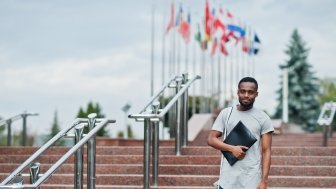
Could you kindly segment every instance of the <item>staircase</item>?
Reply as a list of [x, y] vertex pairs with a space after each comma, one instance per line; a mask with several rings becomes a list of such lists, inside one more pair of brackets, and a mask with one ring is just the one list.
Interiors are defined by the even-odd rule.
[[[272, 156], [272, 163], [270, 173], [270, 179], [269, 188], [273, 189], [284, 188], [288, 189], [299, 188], [336, 188], [336, 137], [330, 138], [328, 143], [328, 147], [322, 147], [322, 133], [316, 133], [314, 134], [290, 134], [276, 135], [273, 137]], [[160, 143], [159, 172], [158, 187], [154, 188], [165, 189], [214, 189], [213, 184], [218, 178], [219, 173], [220, 153], [206, 145], [206, 140], [209, 130], [202, 130], [196, 139], [189, 146], [182, 149], [182, 156], [175, 156], [174, 141], [165, 141]], [[136, 140], [125, 140], [99, 139], [97, 150], [96, 183], [96, 188], [126, 189], [136, 189], [143, 188], [143, 142]], [[0, 147], [0, 178], [1, 182], [12, 171], [16, 168], [33, 153], [38, 149], [34, 147]], [[41, 188], [69, 188], [73, 188], [74, 178], [74, 158], [72, 157], [43, 184]], [[62, 156], [68, 149], [64, 147], [54, 147], [48, 150], [47, 154], [40, 157], [37, 161], [41, 163], [41, 174]], [[25, 184], [29, 183], [29, 178], [25, 177]], [[24, 169], [24, 173], [29, 173], [28, 169]], [[86, 178], [84, 178], [84, 186], [86, 183]], [[86, 165], [83, 172], [86, 173]]]

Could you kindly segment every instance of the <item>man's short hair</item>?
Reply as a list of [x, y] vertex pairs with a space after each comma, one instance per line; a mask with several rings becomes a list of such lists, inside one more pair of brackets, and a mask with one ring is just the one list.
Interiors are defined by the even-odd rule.
[[256, 86], [256, 90], [258, 90], [258, 82], [256, 81], [257, 80], [251, 77], [245, 77], [241, 79], [238, 84], [238, 89], [240, 85], [240, 84], [244, 82], [251, 82], [255, 84]]

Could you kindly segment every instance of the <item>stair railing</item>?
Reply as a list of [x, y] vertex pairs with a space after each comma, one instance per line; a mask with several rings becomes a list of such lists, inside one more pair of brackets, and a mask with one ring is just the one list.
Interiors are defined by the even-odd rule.
[[[144, 189], [149, 189], [150, 181], [149, 182], [150, 173], [149, 175], [150, 163], [150, 155], [151, 137], [153, 141], [152, 148], [152, 162], [153, 172], [152, 177], [153, 185], [156, 186], [158, 185], [158, 172], [159, 140], [159, 122], [163, 121], [164, 117], [170, 110], [174, 111], [176, 117], [175, 150], [176, 155], [181, 155], [181, 147], [187, 145], [188, 132], [187, 131], [187, 114], [188, 89], [192, 83], [198, 79], [202, 79], [198, 75], [193, 78], [189, 80], [188, 75], [187, 73], [180, 76], [176, 76], [171, 79], [161, 88], [157, 94], [152, 97], [145, 107], [141, 110], [139, 114], [133, 114], [129, 115], [129, 118], [133, 118], [137, 121], [144, 121], [144, 149], [143, 172], [143, 185]], [[171, 100], [161, 109], [159, 109], [160, 103], [158, 99], [163, 93], [167, 88], [175, 88], [175, 94]]]
[[[83, 189], [83, 156], [84, 146], [87, 142], [87, 165], [87, 188], [91, 189], [95, 189], [95, 170], [96, 166], [95, 155], [96, 148], [95, 137], [98, 131], [109, 123], [115, 123], [115, 120], [103, 119], [96, 119], [96, 114], [95, 113], [88, 115], [88, 119], [82, 118], [78, 118], [68, 127], [62, 130], [41, 147], [23, 163], [8, 176], [4, 179], [0, 185], [0, 188], [8, 188], [6, 189], [15, 188], [38, 188], [42, 184], [70, 157], [75, 153], [75, 168], [74, 175], [75, 179], [74, 188], [79, 189]], [[58, 140], [63, 137], [75, 137], [75, 145], [71, 148], [55, 163], [43, 174], [39, 174], [39, 170], [40, 164], [37, 162], [32, 162], [41, 155]], [[27, 176], [21, 173], [25, 167], [30, 166], [30, 184], [23, 184], [23, 176]], [[89, 132], [83, 135], [83, 130], [85, 126], [89, 126]], [[75, 130], [75, 135], [67, 133], [73, 129]], [[12, 180], [12, 184], [8, 184], [11, 182]]]
[[30, 116], [36, 116], [39, 114], [35, 113], [27, 113], [25, 110], [23, 113], [16, 115], [7, 119], [1, 120], [0, 121], [0, 127], [3, 126], [7, 126], [7, 146], [11, 146], [12, 144], [12, 122], [16, 121], [17, 120], [22, 119], [22, 145], [25, 146], [26, 146], [27, 142], [27, 117]]

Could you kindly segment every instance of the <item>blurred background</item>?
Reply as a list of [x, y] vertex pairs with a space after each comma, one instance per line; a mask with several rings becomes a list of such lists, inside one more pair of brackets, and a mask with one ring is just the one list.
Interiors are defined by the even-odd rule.
[[[157, 90], [174, 75], [187, 72], [190, 76], [201, 75], [203, 80], [197, 81], [190, 91], [190, 95], [196, 97], [204, 96], [215, 100], [208, 107], [199, 107], [198, 112], [211, 112], [216, 108], [223, 108], [235, 102], [236, 87], [239, 79], [244, 76], [253, 76], [259, 81], [259, 94], [255, 105], [276, 119], [282, 117], [283, 68], [288, 68], [289, 102], [289, 121], [302, 125], [306, 131], [317, 131], [316, 122], [322, 103], [335, 99], [335, 94], [336, 25], [335, 0], [284, 0], [280, 1], [272, 0], [165, 0], [115, 1], [101, 0], [97, 1], [77, 0], [70, 1], [32, 0], [1, 0], [0, 5], [0, 118], [6, 119], [24, 112], [38, 113], [38, 116], [30, 116], [27, 121], [28, 134], [36, 144], [39, 136], [51, 135], [53, 126], [59, 129], [68, 125], [77, 117], [95, 111], [102, 116], [118, 120], [115, 125], [107, 127], [104, 135], [111, 137], [119, 137], [127, 121], [133, 131], [133, 138], [143, 138], [143, 126], [125, 118], [125, 113], [137, 113]], [[12, 123], [14, 132], [18, 135], [22, 129], [22, 121], [17, 121]], [[0, 133], [5, 134], [3, 126]]]

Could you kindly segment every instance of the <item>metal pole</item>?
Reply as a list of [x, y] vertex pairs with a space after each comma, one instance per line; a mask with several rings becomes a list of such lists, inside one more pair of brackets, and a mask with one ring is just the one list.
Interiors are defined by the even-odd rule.
[[11, 128], [11, 126], [12, 120], [10, 119], [6, 121], [7, 127], [7, 146], [11, 146], [12, 144]]
[[[175, 145], [175, 149], [176, 155], [181, 155], [181, 121], [181, 112], [182, 102], [181, 98], [178, 98], [177, 102], [176, 111], [176, 128]], [[176, 80], [176, 94], [178, 93], [181, 88], [182, 81], [182, 77], [177, 77]]]
[[38, 180], [40, 171], [40, 163], [36, 162], [32, 164], [31, 163], [30, 170], [30, 184], [33, 184]]
[[283, 106], [282, 119], [283, 123], [287, 124], [288, 122], [288, 68], [284, 68], [283, 71], [283, 100], [282, 104]]
[[[186, 147], [188, 143], [188, 115], [189, 111], [188, 104], [188, 90], [186, 90], [183, 95], [182, 98], [182, 105], [181, 109], [182, 109], [181, 113], [182, 125], [182, 146]], [[186, 84], [188, 81], [188, 73], [184, 73], [186, 74], [182, 74], [183, 80], [183, 84]]]
[[23, 124], [22, 139], [22, 145], [25, 146], [26, 146], [27, 136], [27, 124], [26, 126], [27, 115], [26, 111], [22, 114]]
[[143, 175], [143, 180], [144, 186], [143, 184], [144, 189], [149, 189], [149, 180], [150, 158], [150, 142], [151, 124], [150, 119], [145, 119], [144, 124], [144, 158], [143, 167], [143, 171], [144, 177]]
[[150, 74], [151, 73], [150, 90], [150, 96], [153, 96], [154, 92], [154, 26], [155, 18], [154, 20], [155, 8], [154, 1], [152, 1], [152, 15], [151, 32], [151, 70]]
[[[158, 162], [159, 156], [159, 121], [154, 121], [153, 123], [152, 121], [153, 131], [153, 141], [152, 150], [152, 154], [153, 160], [152, 158], [153, 176], [153, 184], [154, 186], [158, 186], [158, 168], [159, 160]], [[154, 114], [158, 114], [158, 113], [160, 102], [156, 101], [152, 103], [152, 113]]]
[[[96, 135], [93, 136], [93, 137], [88, 140], [87, 147], [87, 188], [90, 189], [95, 189], [95, 182], [96, 176], [95, 178], [96, 166]], [[90, 133], [95, 126], [97, 114], [96, 113], [92, 113], [88, 115], [88, 129]]]
[[324, 147], [328, 146], [328, 136], [329, 126], [325, 125], [323, 127], [323, 146], [326, 146]]
[[[83, 149], [84, 151], [83, 146], [79, 148], [78, 149], [75, 154], [75, 172], [74, 170], [75, 176], [75, 189], [82, 189], [83, 187]], [[75, 126], [75, 144], [76, 144], [81, 140], [83, 135], [84, 125], [82, 124]]]

